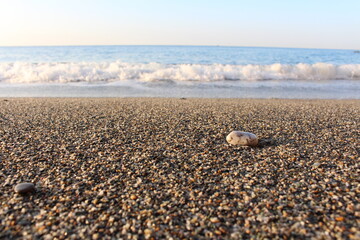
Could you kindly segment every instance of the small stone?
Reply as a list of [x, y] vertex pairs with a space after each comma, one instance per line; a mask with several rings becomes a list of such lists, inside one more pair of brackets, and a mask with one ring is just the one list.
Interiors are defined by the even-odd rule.
[[19, 183], [21, 184], [17, 184], [14, 189], [16, 193], [23, 194], [33, 192], [35, 191], [35, 185], [32, 183]]
[[258, 143], [258, 139], [256, 135], [252, 133], [246, 132], [237, 131], [233, 131], [226, 137], [226, 141], [231, 144], [233, 145], [252, 146], [256, 146]]
[[218, 223], [221, 221], [216, 217], [212, 217], [211, 219], [210, 217], [210, 222], [214, 223]]
[[92, 235], [92, 239], [95, 240], [99, 239], [100, 237], [101, 236], [97, 233], [95, 233]]
[[314, 168], [318, 168], [321, 164], [320, 162], [315, 162], [313, 165]]
[[336, 217], [335, 220], [337, 221], [341, 221], [341, 222], [345, 220], [345, 218], [341, 216], [340, 217]]
[[130, 197], [130, 199], [135, 200], [138, 198], [136, 195], [132, 194]]
[[147, 239], [151, 237], [149, 236], [151, 236], [153, 231], [150, 229], [145, 229], [144, 232], [145, 238], [147, 238]]

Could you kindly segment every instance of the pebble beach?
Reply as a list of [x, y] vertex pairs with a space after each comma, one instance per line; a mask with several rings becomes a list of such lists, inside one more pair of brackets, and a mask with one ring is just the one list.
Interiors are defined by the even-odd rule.
[[[356, 239], [360, 239], [360, 100], [221, 99], [159, 98], [1, 98], [0, 106], [0, 239]], [[233, 129], [254, 133], [260, 139], [257, 147], [234, 146], [227, 143], [225, 138]], [[23, 195], [13, 190], [20, 183], [33, 183], [36, 189]]]

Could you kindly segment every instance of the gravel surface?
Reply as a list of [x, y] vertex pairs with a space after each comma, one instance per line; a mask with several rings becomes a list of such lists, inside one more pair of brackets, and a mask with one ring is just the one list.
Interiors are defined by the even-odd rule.
[[[0, 239], [185, 239], [207, 239], [211, 238], [232, 239], [289, 239], [293, 238], [336, 239], [360, 239], [360, 163], [359, 159], [360, 135], [360, 100], [304, 100], [180, 99], [131, 98], [105, 99], [8, 98], [0, 101]], [[254, 133], [261, 139], [258, 147], [230, 146], [224, 138], [234, 129]], [[35, 183], [36, 192], [21, 195], [14, 191], [14, 187], [21, 182]]]

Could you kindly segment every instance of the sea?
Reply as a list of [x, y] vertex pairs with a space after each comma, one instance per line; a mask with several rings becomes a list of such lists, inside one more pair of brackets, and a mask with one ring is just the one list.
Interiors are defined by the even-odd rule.
[[309, 49], [287, 48], [243, 47], [217, 46], [122, 46], [65, 46], [23, 47], [0, 47], [0, 97], [165, 97], [188, 98], [248, 98], [323, 99], [360, 99], [360, 50]]

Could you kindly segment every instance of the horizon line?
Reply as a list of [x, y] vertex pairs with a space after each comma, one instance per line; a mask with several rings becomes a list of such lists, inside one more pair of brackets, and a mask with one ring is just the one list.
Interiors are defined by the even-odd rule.
[[99, 46], [135, 46], [133, 47], [140, 46], [155, 46], [153, 47], [160, 46], [165, 47], [167, 46], [172, 47], [170, 46], [183, 47], [224, 47], [255, 48], [271, 48], [292, 49], [309, 49], [330, 50], [349, 50], [356, 51], [359, 49], [347, 48], [330, 48], [308, 47], [292, 47], [270, 46], [257, 46], [235, 45], [225, 45], [217, 44], [201, 45], [193, 44], [195, 45], [189, 44], [86, 44], [80, 45], [82, 44], [75, 44], [53, 45], [49, 44], [51, 45], [0, 45], [0, 48], [11, 47], [80, 47], [84, 46], [84, 47], [88, 46], [89, 47], [94, 46], [92, 47]]

